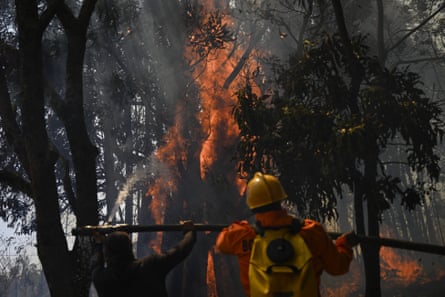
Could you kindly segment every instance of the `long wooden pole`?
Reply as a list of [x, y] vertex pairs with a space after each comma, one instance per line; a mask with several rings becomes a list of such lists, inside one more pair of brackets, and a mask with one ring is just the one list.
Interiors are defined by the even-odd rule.
[[[100, 233], [105, 234], [111, 233], [117, 231], [121, 231], [129, 233], [150, 232], [158, 232], [183, 231], [185, 227], [181, 224], [164, 224], [142, 225], [136, 225], [119, 224], [115, 225], [89, 226], [79, 227], [72, 230], [72, 234], [76, 236], [83, 235], [91, 235], [96, 232]], [[220, 231], [228, 225], [210, 224], [202, 224], [194, 223], [194, 231]]]
[[[128, 233], [147, 232], [163, 232], [182, 231], [184, 230], [184, 226], [180, 224], [165, 224], [143, 225], [121, 225], [116, 225], [90, 226], [79, 227], [72, 230], [72, 234], [76, 236], [90, 236], [97, 232], [102, 234], [106, 234], [118, 231], [123, 231]], [[445, 246], [435, 245], [388, 238], [366, 236], [358, 234], [357, 236], [361, 245], [362, 244], [376, 243], [382, 246], [410, 250], [441, 255], [445, 255]], [[219, 231], [228, 226], [220, 224], [194, 224], [194, 231]], [[332, 239], [335, 239], [342, 235], [342, 233], [336, 232], [327, 232]]]

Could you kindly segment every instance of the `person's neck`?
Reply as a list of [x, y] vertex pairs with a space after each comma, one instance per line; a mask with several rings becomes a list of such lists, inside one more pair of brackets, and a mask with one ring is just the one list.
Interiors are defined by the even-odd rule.
[[255, 214], [255, 220], [259, 222], [265, 226], [278, 224], [278, 225], [290, 223], [292, 221], [292, 217], [288, 215], [287, 211], [284, 209], [279, 209], [275, 210], [272, 210]]

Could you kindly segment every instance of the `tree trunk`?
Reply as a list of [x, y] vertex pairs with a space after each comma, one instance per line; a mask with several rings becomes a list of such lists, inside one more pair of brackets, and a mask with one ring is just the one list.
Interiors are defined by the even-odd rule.
[[363, 206], [363, 195], [362, 188], [363, 186], [361, 181], [356, 179], [354, 183], [354, 210], [356, 226], [356, 230], [358, 234], [366, 234], [365, 225], [365, 220]]
[[19, 47], [21, 63], [20, 69], [23, 94], [21, 102], [22, 119], [23, 123], [22, 129], [29, 167], [28, 174], [31, 181], [32, 195], [35, 202], [36, 217], [37, 247], [38, 253], [48, 284], [49, 289], [52, 296], [75, 296], [66, 288], [74, 288], [73, 283], [72, 261], [68, 249], [60, 219], [58, 197], [56, 189], [55, 168], [56, 155], [49, 148], [49, 141], [46, 129], [44, 106], [43, 83], [41, 45], [42, 34], [44, 29], [39, 21], [36, 2], [23, 0], [17, 0], [16, 5], [19, 40]]
[[[84, 2], [76, 20], [67, 6], [63, 6], [58, 12], [58, 16], [64, 27], [68, 42], [68, 51], [66, 65], [66, 92], [63, 112], [60, 117], [64, 123], [71, 151], [72, 162], [76, 180], [75, 191], [77, 199], [76, 219], [78, 225], [98, 224], [98, 213], [96, 175], [96, 162], [97, 150], [90, 140], [87, 130], [84, 113], [83, 80], [83, 69], [87, 30], [90, 18], [97, 0], [89, 0]], [[93, 255], [92, 241], [76, 239], [72, 255], [77, 260], [72, 263], [74, 275], [72, 290], [76, 296], [88, 296], [91, 282], [91, 259]]]
[[[365, 198], [367, 202], [368, 235], [374, 237], [379, 237], [379, 219], [378, 198], [378, 194], [375, 189], [377, 188], [376, 182], [377, 172], [376, 173], [377, 167], [378, 150], [376, 147], [376, 139], [371, 139], [369, 146], [369, 151], [367, 156], [364, 161], [365, 165], [365, 173], [364, 178], [365, 182], [364, 190]], [[366, 244], [362, 244], [361, 246], [363, 253], [365, 270], [366, 272], [366, 287], [365, 296], [370, 297], [381, 297], [380, 274], [380, 257], [379, 253], [380, 249], [380, 244], [373, 242], [367, 242]]]
[[[361, 206], [363, 198], [366, 198], [368, 213], [368, 236], [379, 236], [377, 195], [374, 191], [375, 187], [378, 149], [373, 149], [376, 144], [372, 136], [369, 139], [370, 150], [365, 163], [364, 186], [354, 189], [361, 194], [355, 193], [355, 210], [360, 212], [356, 215], [363, 217], [361, 220], [358, 216], [356, 219], [358, 231], [364, 231], [364, 225], [362, 219], [364, 219]], [[349, 94], [349, 107], [354, 115], [360, 116], [360, 110], [358, 107], [358, 98], [361, 85], [364, 75], [364, 71], [363, 67], [355, 56], [352, 47], [348, 32], [347, 31], [344, 18], [342, 5], [340, 0], [332, 0], [332, 4], [334, 9], [339, 33], [344, 45], [344, 54], [349, 65], [349, 73], [351, 80]], [[381, 297], [380, 282], [379, 245], [375, 243], [361, 244], [363, 255], [365, 269], [366, 289], [366, 297]]]
[[381, 0], [376, 0], [377, 10], [377, 43], [378, 59], [381, 67], [383, 68], [385, 67], [386, 55], [385, 49], [384, 34], [384, 10], [383, 1]]
[[80, 13], [78, 19], [74, 19], [67, 7], [64, 7], [58, 15], [64, 26], [68, 41], [68, 52], [66, 64], [66, 91], [64, 111], [61, 116], [65, 126], [72, 154], [72, 158], [76, 181], [76, 191], [78, 202], [78, 212], [77, 225], [87, 225], [97, 221], [97, 206], [96, 163], [97, 149], [91, 142], [87, 130], [84, 113], [83, 80], [83, 73], [84, 57], [86, 42], [86, 35], [90, 17], [94, 8], [96, 0], [85, 1]]
[[[45, 104], [43, 88], [42, 53], [42, 34], [53, 15], [61, 6], [50, 3], [47, 10], [39, 17], [37, 1], [17, 0], [16, 5], [19, 40], [21, 82], [23, 90], [21, 104], [23, 137], [29, 166], [28, 173], [31, 182], [32, 196], [35, 202], [38, 255], [43, 268], [51, 296], [55, 297], [88, 296], [91, 271], [89, 265], [92, 252], [90, 240], [76, 241], [73, 251], [69, 251], [61, 221], [55, 172], [55, 164], [58, 157], [57, 153], [51, 150], [51, 145], [46, 129]], [[79, 45], [85, 38], [86, 28], [81, 36], [69, 39], [70, 52], [68, 53], [65, 115], [64, 120], [72, 151], [72, 156], [76, 178], [77, 210], [73, 205], [73, 210], [77, 217], [77, 223], [83, 225], [97, 223], [96, 179], [95, 172], [95, 161], [96, 151], [89, 140], [86, 130], [83, 114], [82, 67], [83, 63], [84, 43]], [[95, 1], [85, 1], [84, 7], [93, 9]], [[88, 16], [83, 9], [83, 16]]]

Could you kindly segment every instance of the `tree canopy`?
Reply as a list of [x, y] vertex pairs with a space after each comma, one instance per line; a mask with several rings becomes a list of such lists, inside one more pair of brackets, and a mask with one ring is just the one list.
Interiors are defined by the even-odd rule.
[[379, 203], [380, 211], [387, 209], [397, 194], [401, 196], [402, 202], [407, 208], [412, 209], [421, 202], [419, 184], [407, 185], [402, 183], [402, 179], [391, 175], [391, 161], [406, 165], [409, 170], [420, 172], [426, 171], [431, 179], [437, 181], [439, 174], [439, 157], [435, 149], [443, 134], [440, 105], [425, 96], [419, 75], [407, 68], [391, 70], [381, 68], [376, 58], [370, 57], [363, 37], [359, 36], [354, 40], [354, 51], [366, 72], [358, 97], [350, 100], [349, 89], [350, 80], [344, 58], [341, 39], [336, 35], [326, 35], [318, 41], [305, 41], [305, 51], [302, 57], [292, 56], [288, 64], [277, 67], [277, 87], [267, 95], [257, 96], [249, 85], [238, 93], [239, 103], [233, 111], [241, 129], [240, 156], [243, 160], [242, 170], [249, 172], [260, 169], [277, 171], [301, 213], [317, 218], [334, 217], [335, 200], [343, 195], [345, 185], [354, 190], [354, 180], [363, 175], [363, 161], [372, 149], [379, 159], [379, 175], [378, 180], [380, 196]]
[[[77, 238], [71, 246], [70, 230], [73, 225], [95, 224], [106, 221], [146, 224], [157, 222], [175, 223], [182, 218], [226, 223], [249, 214], [241, 195], [245, 180], [253, 171], [262, 169], [279, 174], [294, 203], [305, 216], [316, 218], [337, 218], [336, 205], [341, 196], [354, 195], [357, 231], [379, 236], [378, 220], [397, 198], [410, 211], [420, 204], [439, 175], [439, 155], [436, 147], [442, 135], [441, 111], [437, 99], [442, 93], [440, 74], [443, 59], [442, 22], [434, 19], [445, 5], [436, 1], [307, 1], [248, 1], [106, 0], [44, 1], [2, 0], [0, 8], [0, 217], [20, 232], [36, 231], [38, 252], [52, 296], [87, 295], [91, 265], [91, 241]], [[215, 256], [216, 270], [228, 280], [222, 289], [230, 295], [236, 290], [236, 275], [227, 275], [228, 263], [212, 252], [213, 239], [210, 234], [203, 239], [192, 259], [201, 269], [193, 275], [181, 271], [172, 278], [172, 283], [187, 286], [193, 296], [209, 296], [208, 288], [192, 288], [187, 280], [205, 282], [208, 257]], [[149, 250], [154, 239], [167, 248], [176, 235], [138, 234], [138, 253]], [[237, 98], [238, 103], [233, 111], [239, 130], [230, 116], [230, 108]], [[237, 137], [241, 137], [238, 153], [234, 159]], [[245, 80], [248, 85], [231, 96]], [[238, 159], [242, 161], [239, 176], [236, 169]], [[369, 222], [365, 222], [364, 210], [369, 210]]]
[[[355, 201], [357, 231], [366, 234], [362, 200], [367, 202], [368, 229], [369, 235], [378, 236], [378, 223], [384, 210], [389, 209], [397, 196], [407, 209], [412, 210], [423, 201], [438, 180], [440, 171], [437, 147], [443, 135], [442, 111], [438, 103], [427, 97], [423, 91], [420, 76], [407, 68], [389, 70], [383, 68], [376, 57], [370, 56], [363, 36], [355, 36], [351, 41], [353, 52], [363, 72], [359, 87], [354, 86], [351, 67], [357, 67], [348, 62], [344, 41], [338, 34], [324, 34], [319, 40], [306, 40], [303, 55], [292, 55], [287, 64], [275, 65], [276, 83], [261, 96], [256, 94], [250, 84], [238, 91], [238, 103], [233, 112], [240, 128], [241, 139], [238, 147], [239, 157], [243, 161], [240, 170], [246, 172], [261, 170], [274, 172], [279, 175], [289, 196], [301, 215], [318, 219], [337, 218], [336, 207], [337, 199], [353, 193]], [[417, 172], [416, 179], [408, 181], [403, 175], [408, 172]], [[359, 89], [356, 95], [353, 89]]]

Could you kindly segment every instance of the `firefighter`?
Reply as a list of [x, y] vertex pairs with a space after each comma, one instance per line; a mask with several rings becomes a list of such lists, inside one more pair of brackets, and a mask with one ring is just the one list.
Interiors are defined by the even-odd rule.
[[[298, 222], [301, 222], [298, 234], [302, 237], [309, 251], [314, 277], [314, 294], [310, 296], [304, 295], [305, 297], [320, 296], [319, 288], [321, 275], [323, 270], [332, 275], [339, 275], [347, 273], [353, 257], [352, 247], [359, 243], [355, 232], [350, 232], [339, 237], [334, 243], [330, 238], [322, 225], [314, 220], [305, 219]], [[288, 214], [286, 210], [282, 208], [281, 203], [287, 196], [279, 180], [274, 176], [257, 172], [247, 185], [246, 198], [247, 205], [254, 214], [257, 224], [265, 228], [269, 227], [291, 225], [295, 221], [294, 217]], [[257, 229], [245, 220], [234, 222], [218, 234], [216, 246], [221, 253], [236, 255], [238, 259], [241, 280], [246, 296], [256, 297], [260, 294], [251, 294], [250, 286], [263, 284], [249, 280], [249, 265], [251, 261], [252, 244], [257, 236]]]
[[128, 233], [119, 231], [114, 232], [105, 237], [103, 235], [95, 234], [96, 242], [103, 246], [98, 248], [98, 265], [93, 272], [93, 283], [97, 292], [99, 297], [147, 296], [167, 297], [167, 292], [165, 283], [166, 277], [169, 272], [189, 255], [196, 241], [196, 233], [194, 230], [194, 225], [191, 221], [183, 222], [184, 229], [184, 234], [183, 238], [176, 246], [161, 254], [152, 254], [136, 260], [132, 250], [132, 243]]

